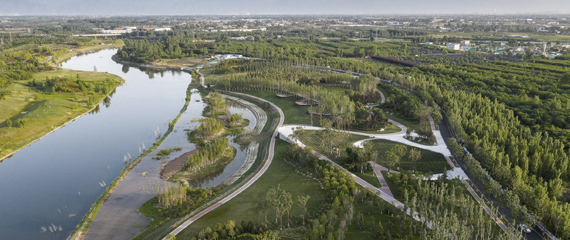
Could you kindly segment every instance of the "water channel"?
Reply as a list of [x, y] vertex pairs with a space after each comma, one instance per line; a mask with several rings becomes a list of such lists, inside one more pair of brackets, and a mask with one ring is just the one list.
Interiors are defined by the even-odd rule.
[[[110, 105], [100, 104], [98, 111], [83, 116], [17, 152], [12, 157], [0, 162], [0, 217], [0, 239], [66, 239], [99, 196], [104, 192], [106, 187], [115, 179], [126, 164], [124, 157], [130, 155], [132, 159], [139, 155], [140, 148], [151, 146], [156, 140], [156, 134], [166, 132], [169, 123], [179, 112], [185, 101], [187, 87], [191, 80], [190, 74], [173, 71], [155, 73], [121, 65], [110, 59], [117, 50], [105, 50], [92, 54], [74, 57], [62, 64], [62, 67], [76, 70], [108, 72], [119, 76], [127, 81], [117, 88], [111, 99]], [[192, 102], [170, 138], [159, 149], [185, 143], [184, 151], [195, 147], [186, 142], [182, 134], [174, 134], [197, 125], [189, 120], [200, 117], [204, 105], [198, 98], [200, 93], [194, 92]], [[204, 187], [214, 186], [223, 181], [224, 172], [221, 177], [214, 177], [198, 184]], [[243, 112], [245, 117], [250, 115], [249, 110], [232, 107], [232, 112]], [[238, 149], [238, 156], [246, 155], [235, 143], [231, 144]], [[234, 172], [241, 165], [237, 157], [233, 165], [238, 165]], [[56, 231], [50, 232], [49, 226], [55, 226]], [[232, 171], [233, 167], [228, 166], [224, 171]], [[252, 123], [256, 119], [247, 117]], [[42, 233], [42, 227], [48, 230]]]

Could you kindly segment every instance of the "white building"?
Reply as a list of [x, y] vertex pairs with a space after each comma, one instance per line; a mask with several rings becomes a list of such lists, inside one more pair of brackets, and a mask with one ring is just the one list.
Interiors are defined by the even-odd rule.
[[156, 27], [152, 29], [154, 29], [154, 31], [169, 31], [172, 29], [168, 27]]
[[118, 34], [129, 33], [132, 31], [130, 30], [101, 30], [100, 33], [105, 34]]
[[454, 50], [460, 50], [460, 44], [454, 43], [448, 43], [447, 45], [447, 49]]
[[469, 46], [470, 45], [470, 41], [468, 40], [463, 40], [465, 41], [461, 41], [460, 45], [463, 46]]

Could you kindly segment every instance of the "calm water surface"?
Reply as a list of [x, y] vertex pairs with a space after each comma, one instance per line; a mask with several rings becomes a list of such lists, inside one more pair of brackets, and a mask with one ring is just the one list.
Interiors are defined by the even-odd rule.
[[[75, 57], [64, 63], [62, 67], [77, 70], [93, 71], [95, 67], [100, 72], [108, 72], [120, 76], [126, 80], [125, 84], [117, 88], [108, 106], [101, 104], [98, 112], [85, 115], [71, 123], [14, 154], [12, 158], [7, 159], [0, 163], [0, 224], [0, 239], [64, 239], [68, 237], [93, 203], [106, 189], [100, 185], [109, 185], [118, 175], [125, 165], [124, 156], [130, 154], [133, 160], [139, 153], [139, 149], [144, 145], [149, 148], [156, 139], [155, 130], [165, 133], [169, 123], [179, 112], [184, 103], [186, 89], [191, 80], [190, 74], [180, 72], [146, 73], [136, 68], [131, 68], [118, 64], [110, 59], [116, 50], [105, 50], [93, 54]], [[61, 227], [62, 231], [50, 232], [49, 226]], [[47, 232], [42, 233], [42, 227], [46, 227]]]

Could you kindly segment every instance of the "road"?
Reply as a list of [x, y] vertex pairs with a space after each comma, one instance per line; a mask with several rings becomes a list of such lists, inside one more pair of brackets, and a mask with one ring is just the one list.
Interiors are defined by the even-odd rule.
[[[176, 235], [201, 217], [212, 211], [218, 207], [229, 201], [236, 196], [245, 190], [259, 179], [263, 175], [270, 165], [273, 159], [274, 155], [274, 148], [276, 139], [278, 132], [277, 130], [283, 125], [284, 119], [284, 114], [282, 110], [278, 107], [272, 103], [263, 99], [253, 96], [245, 94], [237, 93], [233, 94], [241, 95], [256, 99], [268, 103], [277, 110], [280, 116], [279, 122], [272, 136], [269, 148], [267, 160], [259, 172], [258, 172], [247, 182], [242, 186], [232, 193], [218, 202], [198, 213], [194, 216], [186, 221], [176, 228], [171, 232]], [[162, 240], [166, 240], [165, 236]], [[203, 82], [203, 75], [202, 80]]]
[[475, 199], [478, 203], [480, 203], [485, 211], [496, 223], [505, 233], [509, 234], [509, 232], [508, 228], [501, 220], [501, 219], [496, 216], [486, 204], [485, 202], [481, 201], [481, 199], [468, 182], [464, 180], [462, 180], [462, 181], [470, 193]]
[[[439, 124], [439, 128], [441, 132], [442, 135], [445, 136], [446, 142], [447, 144], [447, 139], [453, 138], [452, 137], [451, 133], [449, 130], [445, 122], [443, 122]], [[544, 239], [537, 231], [531, 228], [531, 233], [526, 234], [525, 232], [524, 235], [525, 239], [532, 240], [540, 240]], [[503, 216], [509, 216], [509, 213], [505, 211], [500, 208], [499, 210]], [[469, 192], [473, 195], [475, 193], [474, 197], [478, 202], [480, 198], [475, 192]], [[466, 165], [461, 160], [457, 160], [460, 166], [459, 167]], [[485, 197], [489, 200], [494, 201], [491, 197]], [[471, 182], [476, 186], [476, 188], [478, 183], [476, 182]], [[482, 185], [477, 186], [480, 187], [478, 188], [482, 187]], [[468, 189], [471, 188], [472, 187], [468, 187]]]

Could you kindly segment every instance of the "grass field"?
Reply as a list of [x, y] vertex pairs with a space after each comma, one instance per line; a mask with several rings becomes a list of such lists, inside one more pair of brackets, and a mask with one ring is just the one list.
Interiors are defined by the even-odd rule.
[[[281, 188], [292, 193], [292, 198], [295, 202], [298, 196], [310, 195], [308, 215], [317, 211], [325, 197], [325, 190], [321, 190], [318, 183], [314, 180], [307, 178], [295, 173], [294, 168], [290, 165], [286, 163], [278, 157], [279, 153], [284, 152], [288, 144], [281, 140], [277, 140], [275, 146], [275, 154], [276, 156], [267, 171], [256, 182], [243, 192], [231, 200], [196, 221], [177, 236], [178, 239], [189, 239], [195, 236], [197, 232], [209, 226], [212, 227], [217, 223], [233, 220], [239, 224], [242, 220], [263, 223], [263, 215], [259, 214], [257, 210], [257, 204], [264, 199], [267, 192], [271, 187], [281, 184]], [[292, 221], [300, 225], [300, 209], [294, 205], [290, 214]], [[270, 211], [268, 215], [268, 220], [274, 220], [274, 212]]]
[[337, 158], [341, 158], [341, 159], [346, 157], [346, 153], [345, 151], [346, 147], [351, 147], [353, 143], [367, 138], [367, 137], [359, 135], [350, 134], [348, 138], [342, 143], [340, 145], [339, 149], [340, 157], [333, 156], [332, 154], [328, 152], [326, 148], [321, 146], [322, 138], [323, 138], [322, 133], [324, 131], [318, 130], [303, 130], [299, 136], [299, 140], [306, 145], [310, 147], [316, 151], [326, 156], [332, 160], [336, 160]]
[[357, 172], [353, 172], [355, 175], [361, 178], [367, 182], [371, 184], [375, 187], [380, 188], [382, 187], [376, 175], [375, 175], [373, 170], [370, 170], [363, 173]]
[[201, 58], [184, 58], [180, 59], [166, 59], [160, 60], [152, 64], [157, 66], [178, 67], [190, 67], [205, 62], [205, 60]]
[[377, 131], [363, 130], [359, 128], [353, 127], [349, 130], [354, 131], [355, 131], [372, 134], [386, 134], [400, 132], [401, 130], [399, 127], [393, 124], [391, 124], [383, 131]]
[[[88, 93], [85, 95], [80, 92], [78, 93], [42, 92], [34, 87], [30, 87], [26, 85], [28, 81], [18, 81], [12, 85], [13, 91], [11, 95], [0, 101], [0, 141], [0, 158], [5, 156], [35, 140], [70, 120], [82, 114], [91, 110], [94, 106], [88, 106], [87, 99], [93, 95], [98, 103], [110, 93], [105, 94]], [[93, 72], [86, 72], [63, 69], [57, 69], [57, 70], [38, 73], [34, 75], [34, 79], [38, 82], [45, 81], [46, 77], [56, 76], [60, 77], [68, 75], [73, 76], [79, 75], [85, 82], [102, 81], [108, 78], [123, 82], [121, 78], [115, 75], [105, 73]], [[21, 120], [26, 122], [24, 127], [20, 127], [18, 123]], [[12, 122], [12, 127], [7, 127], [7, 118]], [[115, 88], [110, 88], [110, 92]]]
[[[324, 150], [324, 148], [320, 146], [322, 131], [312, 130], [305, 130], [300, 134], [299, 139], [305, 144], [320, 153], [326, 156], [331, 159], [335, 159], [336, 163], [340, 163], [339, 159]], [[376, 187], [381, 187], [380, 183], [373, 171], [368, 171], [363, 173], [357, 172], [353, 172], [354, 174]], [[340, 148], [341, 155], [340, 159], [345, 158], [346, 156], [345, 148], [351, 146], [354, 142], [367, 138], [363, 136], [351, 134], [349, 138], [342, 144], [344, 146]]]
[[[382, 108], [386, 113], [386, 117], [403, 125], [409, 128], [418, 132], [420, 128], [418, 123], [413, 122], [399, 115], [399, 113], [389, 108]], [[390, 114], [387, 113], [390, 112]]]
[[[259, 97], [269, 101], [281, 108], [285, 116], [284, 124], [302, 124], [311, 125], [311, 118], [308, 112], [308, 106], [299, 106], [295, 104], [296, 98], [280, 98], [276, 96], [276, 93], [272, 92], [253, 90], [242, 92], [244, 93]], [[319, 116], [314, 114], [313, 119], [313, 126], [319, 126]]]
[[[417, 148], [421, 151], [421, 158], [416, 164], [416, 172], [429, 174], [442, 173], [445, 171], [450, 169], [450, 167], [442, 154]], [[378, 163], [388, 168], [389, 164], [384, 155], [389, 149], [396, 145], [403, 145], [403, 144], [385, 140], [378, 139], [380, 140], [371, 140], [366, 144], [373, 144], [374, 148], [380, 152], [380, 159]], [[409, 158], [409, 153], [411, 149], [416, 147], [407, 146], [407, 152], [405, 156], [400, 160], [400, 172], [405, 171], [410, 171], [413, 169], [411, 160]]]
[[[292, 197], [295, 202], [298, 195], [310, 195], [308, 215], [315, 215], [319, 209], [320, 205], [325, 199], [325, 190], [321, 190], [317, 182], [311, 179], [302, 176], [294, 172], [294, 168], [277, 157], [276, 157], [267, 171], [262, 177], [246, 190], [228, 202], [199, 219], [179, 234], [177, 235], [177, 239], [190, 239], [196, 235], [199, 231], [207, 227], [212, 227], [217, 223], [222, 223], [228, 220], [233, 220], [237, 223], [244, 221], [249, 221], [263, 223], [263, 216], [257, 210], [257, 203], [263, 199], [269, 188], [281, 184], [281, 188], [292, 193]], [[396, 227], [389, 229], [388, 227], [393, 225], [395, 219], [385, 211], [381, 214], [378, 210], [378, 206], [373, 204], [369, 215], [369, 206], [366, 201], [359, 201], [355, 203], [355, 220], [358, 213], [363, 213], [364, 224], [361, 229], [354, 219], [353, 224], [348, 226], [348, 230], [345, 234], [345, 239], [358, 239], [371, 240], [376, 239], [375, 229], [370, 231], [369, 225], [373, 222], [377, 225], [380, 221], [384, 227], [385, 231], [390, 231], [394, 237], [398, 231]], [[301, 226], [300, 210], [294, 204], [291, 211], [291, 219], [294, 223], [292, 227], [296, 227]], [[276, 154], [285, 151], [288, 144], [281, 140], [277, 140], [275, 147]], [[268, 221], [274, 220], [274, 214], [271, 210], [268, 215]], [[376, 201], [384, 201], [377, 198]]]

